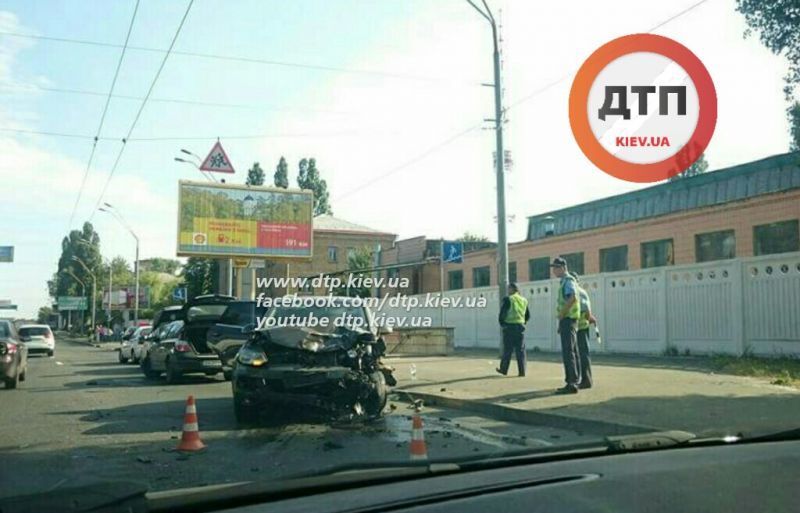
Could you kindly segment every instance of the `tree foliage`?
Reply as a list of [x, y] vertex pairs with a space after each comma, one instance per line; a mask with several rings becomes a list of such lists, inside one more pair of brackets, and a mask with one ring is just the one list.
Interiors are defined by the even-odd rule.
[[695, 176], [705, 173], [709, 169], [709, 165], [705, 157], [702, 153], [699, 158], [687, 168], [682, 172], [676, 175], [672, 176], [669, 180], [674, 181], [684, 178]]
[[247, 185], [258, 186], [263, 186], [265, 179], [265, 174], [263, 170], [260, 166], [260, 162], [255, 162], [251, 168], [248, 171], [246, 182]]
[[285, 189], [289, 187], [288, 166], [285, 158], [282, 155], [276, 167], [276, 170], [274, 174], [274, 186]]
[[214, 293], [218, 288], [219, 278], [218, 280], [219, 265], [216, 259], [190, 257], [183, 269], [183, 281], [187, 289], [187, 293], [189, 298], [204, 294]]
[[[147, 270], [157, 272], [165, 273], [174, 275], [180, 269], [181, 265], [180, 261], [174, 259], [160, 258], [152, 258], [147, 261]], [[144, 265], [141, 270], [145, 270]]]
[[800, 151], [800, 102], [795, 101], [788, 109], [788, 116], [790, 124], [790, 151]]
[[72, 230], [61, 242], [61, 251], [56, 272], [48, 284], [50, 295], [55, 298], [59, 296], [75, 296], [80, 295], [81, 285], [72, 275], [85, 284], [87, 296], [90, 292], [92, 281], [91, 275], [73, 257], [79, 258], [94, 275], [100, 280], [103, 269], [102, 260], [100, 253], [100, 240], [91, 223], [85, 222], [81, 230]]
[[748, 27], [745, 33], [745, 38], [758, 31], [760, 41], [772, 52], [776, 55], [784, 55], [789, 63], [789, 68], [785, 78], [785, 92], [787, 99], [791, 99], [794, 88], [800, 85], [800, 4], [795, 0], [737, 0], [737, 11], [743, 14]]
[[[349, 274], [358, 277], [360, 282], [364, 278], [369, 277], [369, 273], [358, 272], [373, 267], [373, 249], [368, 246], [356, 248], [348, 255], [347, 261]], [[347, 295], [351, 297], [370, 297], [372, 292], [369, 287], [361, 287], [353, 288], [342, 287], [333, 292], [338, 295]], [[347, 276], [342, 280], [347, 283]]]
[[37, 323], [43, 324], [47, 324], [50, 320], [50, 316], [54, 313], [53, 308], [49, 306], [43, 306], [39, 308], [37, 319]]
[[481, 235], [474, 234], [466, 230], [462, 236], [457, 239], [457, 241], [466, 242], [488, 242], [489, 238]]
[[332, 210], [329, 203], [329, 195], [326, 181], [320, 177], [320, 174], [316, 166], [316, 161], [314, 158], [306, 159], [300, 159], [297, 181], [298, 185], [301, 189], [312, 190], [314, 194], [314, 204], [313, 215], [316, 216], [324, 214], [332, 214]]

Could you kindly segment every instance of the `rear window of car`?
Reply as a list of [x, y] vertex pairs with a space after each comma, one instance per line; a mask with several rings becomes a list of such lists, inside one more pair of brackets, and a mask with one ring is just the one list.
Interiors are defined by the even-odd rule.
[[47, 327], [24, 327], [20, 328], [19, 332], [21, 336], [48, 336], [50, 333], [50, 329]]
[[244, 326], [244, 325], [255, 322], [253, 314], [253, 303], [235, 303], [228, 306], [221, 318], [220, 323], [224, 324]]
[[187, 312], [187, 320], [191, 322], [192, 321], [202, 319], [207, 319], [211, 320], [220, 318], [227, 308], [228, 304], [210, 304], [208, 305], [196, 305], [189, 308]]
[[1, 322], [0, 323], [0, 338], [7, 338], [11, 336], [11, 331], [9, 322], [3, 321]]

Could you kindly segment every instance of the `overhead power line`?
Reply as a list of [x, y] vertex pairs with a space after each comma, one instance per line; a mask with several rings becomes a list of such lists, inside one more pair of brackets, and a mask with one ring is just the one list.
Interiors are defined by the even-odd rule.
[[120, 54], [112, 81], [100, 119], [90, 154], [73, 208], [69, 219], [68, 230], [71, 229], [75, 214], [79, 205], [95, 153], [98, 141], [101, 134], [104, 123], [121, 67], [139, 7], [140, 0], [136, 0], [133, 12], [124, 43]]
[[[187, 51], [172, 51], [173, 55], [206, 59], [284, 67], [306, 69], [327, 72], [343, 73], [394, 79], [459, 84], [470, 86], [480, 86], [480, 82], [459, 80], [445, 77], [435, 77], [411, 74], [323, 65], [239, 56]], [[0, 35], [45, 41], [109, 48], [120, 48], [119, 44], [74, 38], [59, 37], [28, 34], [10, 31], [0, 31]], [[129, 50], [158, 53], [164, 53], [165, 50], [151, 47], [129, 46]]]
[[90, 220], [92, 219], [103, 200], [107, 191], [109, 185], [115, 173], [126, 147], [126, 142], [131, 136], [151, 95], [178, 38], [187, 18], [193, 4], [195, 0], [189, 0], [186, 10], [178, 26], [170, 44], [145, 96], [128, 131], [126, 136], [122, 141], [122, 145], [108, 176], [97, 202], [90, 215]]
[[[410, 160], [374, 178], [354, 189], [334, 199], [338, 200], [353, 194], [368, 187], [381, 180], [413, 165], [442, 149], [458, 139], [478, 128], [483, 124], [479, 124], [467, 128], [451, 136], [439, 143], [429, 148]], [[509, 104], [506, 111], [541, 95], [575, 74], [570, 73], [564, 75], [560, 78], [537, 89]], [[647, 32], [651, 32], [684, 15], [708, 1], [709, 0], [701, 0], [650, 28]]]
[[[247, 104], [203, 101], [174, 98], [160, 98], [154, 97], [148, 100], [152, 103], [166, 103], [210, 107], [245, 109], [251, 110], [256, 109], [286, 112], [302, 112], [347, 115], [352, 115], [357, 113], [324, 109], [286, 107], [282, 107], [260, 104]], [[0, 89], [7, 91], [28, 93], [37, 92], [49, 92], [67, 94], [93, 96], [106, 96], [107, 93], [96, 91], [31, 85], [22, 87], [18, 86], [8, 86], [0, 85]], [[143, 97], [139, 96], [112, 94], [111, 98], [118, 99], [141, 101]]]

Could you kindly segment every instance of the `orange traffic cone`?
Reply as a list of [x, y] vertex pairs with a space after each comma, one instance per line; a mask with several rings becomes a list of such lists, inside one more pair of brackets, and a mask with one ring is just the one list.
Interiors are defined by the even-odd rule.
[[417, 413], [415, 413], [412, 418], [412, 434], [410, 448], [410, 460], [427, 460], [427, 451], [424, 438], [423, 427], [421, 416]]
[[194, 397], [190, 395], [187, 399], [182, 436], [181, 440], [177, 448], [178, 451], [199, 451], [206, 447], [200, 439], [198, 423]]

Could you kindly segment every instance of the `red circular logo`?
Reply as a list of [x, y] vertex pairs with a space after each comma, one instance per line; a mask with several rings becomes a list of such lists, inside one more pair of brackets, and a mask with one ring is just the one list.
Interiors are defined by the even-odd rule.
[[580, 68], [572, 84], [569, 101], [569, 114], [572, 131], [583, 153], [601, 170], [623, 180], [642, 183], [663, 181], [685, 170], [705, 151], [714, 131], [717, 115], [717, 100], [713, 82], [706, 68], [694, 53], [679, 43], [666, 37], [648, 34], [635, 34], [612, 40], [595, 51]]

